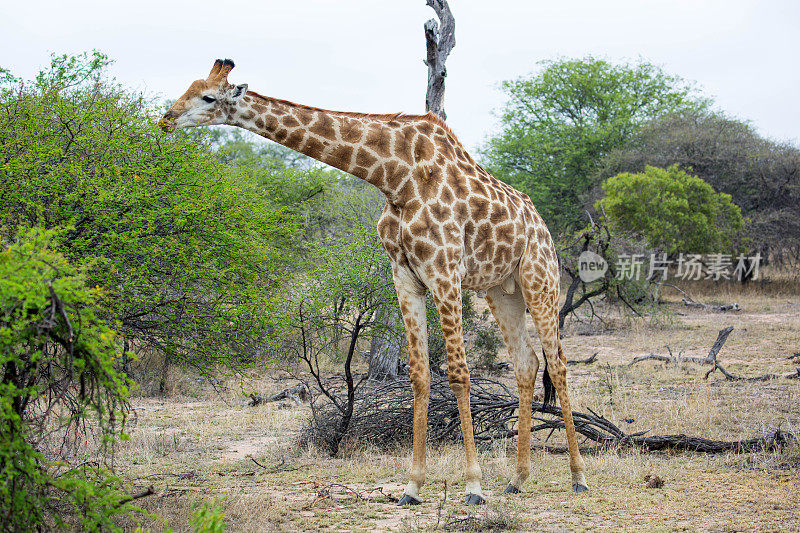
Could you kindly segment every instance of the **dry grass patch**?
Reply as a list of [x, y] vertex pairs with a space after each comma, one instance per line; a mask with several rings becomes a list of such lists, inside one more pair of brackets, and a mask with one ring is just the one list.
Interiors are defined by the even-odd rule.
[[[121, 475], [137, 488], [154, 484], [157, 495], [141, 501], [148, 510], [163, 516], [175, 531], [188, 531], [193, 504], [220, 497], [230, 531], [418, 531], [448, 524], [473, 530], [568, 531], [649, 531], [700, 530], [773, 531], [800, 530], [800, 451], [793, 445], [779, 452], [709, 456], [686, 453], [642, 453], [635, 450], [608, 451], [585, 456], [590, 493], [572, 494], [567, 456], [540, 450], [545, 435], [541, 435], [532, 454], [532, 474], [519, 496], [501, 494], [515, 468], [515, 440], [499, 440], [480, 450], [488, 506], [477, 509], [463, 507], [463, 449], [457, 443], [429, 448], [427, 483], [421, 492], [425, 502], [416, 508], [397, 508], [394, 500], [402, 494], [411, 457], [408, 448], [381, 451], [366, 443], [353, 443], [336, 458], [296, 446], [297, 437], [310, 415], [307, 406], [281, 410], [276, 403], [247, 407], [246, 392], [274, 393], [288, 385], [267, 379], [230, 382], [221, 396], [188, 374], [181, 379], [180, 395], [169, 399], [135, 398], [135, 415], [128, 428], [132, 439], [121, 446], [115, 462]], [[726, 382], [716, 375], [704, 381], [705, 366], [649, 363], [627, 366], [634, 356], [666, 352], [665, 345], [691, 356], [705, 356], [720, 329], [731, 324], [735, 328], [718, 358], [734, 374], [790, 373], [800, 363], [786, 358], [800, 349], [800, 296], [736, 293], [743, 310], [734, 314], [709, 313], [683, 308], [679, 302], [670, 304], [679, 313], [672, 324], [633, 321], [612, 334], [566, 336], [563, 341], [569, 359], [583, 359], [599, 351], [597, 363], [569, 367], [571, 393], [576, 410], [599, 412], [629, 433], [649, 429], [651, 434], [683, 433], [717, 439], [735, 440], [782, 429], [800, 433], [800, 388], [797, 382], [781, 379], [763, 383]], [[660, 488], [647, 488], [649, 474], [665, 481]], [[165, 523], [151, 518], [144, 526], [162, 532]], [[557, 431], [546, 445], [563, 445], [563, 436]], [[512, 372], [500, 377], [513, 385]], [[443, 503], [445, 481], [449, 489]]]

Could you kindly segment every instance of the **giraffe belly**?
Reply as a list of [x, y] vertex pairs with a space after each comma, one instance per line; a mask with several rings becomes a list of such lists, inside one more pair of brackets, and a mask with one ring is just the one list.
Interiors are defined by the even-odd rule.
[[462, 280], [462, 287], [475, 290], [484, 290], [501, 284], [512, 275], [517, 268], [527, 247], [527, 239], [522, 228], [514, 225], [512, 230], [502, 234], [502, 238], [498, 239], [498, 232], [481, 235], [477, 233], [473, 235], [466, 231], [464, 237], [464, 274]]
[[484, 290], [501, 284], [511, 277], [519, 264], [521, 257], [512, 257], [500, 256], [494, 261], [487, 263], [480, 263], [469, 257], [465, 260], [466, 271], [462, 279], [462, 288], [474, 290]]

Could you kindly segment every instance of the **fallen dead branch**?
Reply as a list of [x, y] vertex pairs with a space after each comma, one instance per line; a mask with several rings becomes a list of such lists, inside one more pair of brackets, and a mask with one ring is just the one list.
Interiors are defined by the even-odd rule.
[[767, 374], [752, 377], [738, 376], [731, 373], [724, 368], [719, 362], [717, 357], [728, 336], [732, 331], [734, 327], [730, 326], [720, 330], [717, 339], [705, 358], [693, 357], [684, 357], [681, 352], [675, 357], [668, 345], [667, 348], [669, 355], [651, 354], [634, 358], [629, 365], [630, 366], [636, 363], [649, 360], [654, 360], [674, 364], [689, 362], [704, 365], [714, 365], [711, 369], [706, 372], [704, 378], [708, 379], [711, 374], [718, 370], [722, 373], [726, 380], [731, 381], [762, 382], [780, 378], [793, 379], [800, 379], [800, 367], [793, 373], [787, 375]]
[[782, 377], [788, 379], [800, 379], [800, 368], [797, 368], [795, 373], [792, 373], [787, 375], [765, 374], [760, 376], [750, 377], [746, 377], [734, 375], [729, 372], [720, 364], [715, 359], [713, 368], [706, 372], [705, 379], [707, 379], [714, 371], [719, 370], [724, 376], [727, 381], [737, 381], [758, 382], [769, 381], [774, 379], [778, 379]]
[[636, 363], [649, 360], [654, 360], [669, 363], [676, 364], [684, 362], [691, 362], [704, 365], [709, 364], [713, 364], [716, 360], [717, 355], [725, 343], [729, 335], [734, 330], [733, 326], [729, 326], [719, 331], [717, 339], [711, 348], [708, 354], [705, 358], [691, 357], [684, 357], [681, 352], [677, 356], [673, 356], [671, 348], [667, 346], [669, 352], [668, 356], [664, 355], [654, 354], [647, 355], [634, 358], [629, 365], [630, 366]]
[[692, 300], [691, 298], [686, 297], [682, 299], [683, 305], [687, 307], [719, 312], [737, 312], [741, 310], [741, 307], [736, 303], [724, 305], [714, 305], [706, 304]]
[[136, 494], [130, 495], [126, 498], [122, 498], [119, 502], [119, 505], [121, 505], [155, 494], [154, 486], [151, 485], [143, 491]]
[[[350, 426], [343, 440], [387, 448], [410, 442], [413, 425], [413, 403], [410, 380], [406, 378], [363, 388], [356, 397]], [[632, 447], [648, 450], [668, 449], [712, 453], [727, 451], [743, 452], [776, 449], [794, 437], [789, 432], [779, 431], [771, 435], [738, 441], [723, 441], [683, 435], [646, 436], [647, 431], [627, 434], [612, 422], [590, 410], [590, 413], [573, 412], [576, 431], [588, 440], [605, 447]], [[474, 377], [471, 381], [471, 403], [475, 438], [480, 444], [516, 436], [518, 398], [507, 386], [500, 382], [484, 377]], [[428, 421], [428, 439], [433, 442], [462, 440], [457, 404], [446, 378], [432, 376]], [[302, 434], [303, 443], [325, 446], [336, 430], [338, 411], [333, 406], [321, 405], [316, 416]], [[565, 428], [560, 408], [535, 402], [533, 406], [533, 432], [547, 431], [546, 441], [554, 432]]]
[[285, 389], [278, 393], [268, 396], [264, 396], [252, 393], [248, 396], [252, 399], [249, 403], [250, 406], [255, 406], [263, 403], [279, 401], [285, 399], [291, 400], [298, 405], [307, 401], [308, 399], [308, 390], [304, 384], [300, 383], [294, 387]]
[[169, 472], [164, 472], [151, 474], [134, 478], [129, 481], [134, 481], [156, 477], [176, 477], [180, 479], [193, 479], [199, 476], [196, 471], [192, 470], [192, 471], [186, 473], [182, 473], [178, 474]]

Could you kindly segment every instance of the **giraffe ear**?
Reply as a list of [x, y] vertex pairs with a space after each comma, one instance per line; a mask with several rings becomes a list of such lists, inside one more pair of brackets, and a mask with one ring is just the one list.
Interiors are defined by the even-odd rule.
[[235, 86], [231, 89], [230, 98], [234, 102], [238, 100], [246, 93], [248, 88], [248, 84], [239, 84]]

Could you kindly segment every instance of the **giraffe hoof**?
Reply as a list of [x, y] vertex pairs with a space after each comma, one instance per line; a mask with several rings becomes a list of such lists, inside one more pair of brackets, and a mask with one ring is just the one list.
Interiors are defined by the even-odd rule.
[[577, 493], [580, 493], [584, 492], [589, 491], [588, 487], [584, 485], [579, 483], [575, 483], [573, 486], [573, 491]]
[[480, 505], [485, 504], [485, 499], [481, 496], [477, 494], [467, 494], [465, 500], [465, 505]]
[[423, 502], [421, 500], [407, 494], [404, 494], [400, 500], [399, 500], [397, 506], [415, 505], [419, 505]]
[[505, 490], [504, 489], [504, 494], [517, 494], [521, 492], [519, 488], [515, 487], [513, 484], [509, 484]]

